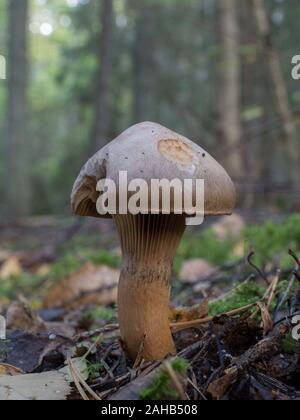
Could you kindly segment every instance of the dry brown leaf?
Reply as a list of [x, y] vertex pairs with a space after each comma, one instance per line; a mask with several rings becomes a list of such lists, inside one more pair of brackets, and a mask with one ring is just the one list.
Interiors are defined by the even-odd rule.
[[20, 369], [14, 366], [7, 364], [0, 364], [0, 376], [14, 376], [23, 374], [23, 371]]
[[182, 282], [190, 284], [196, 283], [202, 281], [206, 279], [213, 274], [217, 270], [210, 263], [205, 260], [201, 259], [193, 259], [185, 262], [182, 267], [179, 276], [179, 278]]
[[234, 248], [233, 251], [234, 256], [238, 258], [243, 258], [245, 255], [245, 242], [243, 241], [241, 241], [237, 243]]
[[34, 374], [18, 375], [13, 377], [9, 376], [4, 376], [0, 377], [0, 400], [8, 401], [29, 400], [40, 401], [53, 400], [66, 400], [68, 395], [72, 392], [71, 388], [69, 374], [64, 371], [53, 371], [51, 372], [47, 372]]
[[243, 218], [239, 214], [234, 214], [229, 217], [227, 216], [223, 217], [211, 227], [218, 239], [222, 241], [230, 238], [231, 239], [239, 238], [241, 236], [242, 232], [245, 227], [245, 223]]
[[2, 263], [6, 261], [11, 255], [12, 254], [8, 251], [3, 249], [0, 249], [0, 263]]
[[14, 302], [8, 308], [6, 316], [7, 328], [13, 330], [18, 330], [28, 332], [33, 334], [38, 333], [46, 332], [47, 328], [45, 324], [41, 318], [24, 302]]
[[48, 308], [59, 307], [65, 307], [72, 308], [92, 304], [105, 305], [115, 303], [117, 299], [117, 288], [120, 274], [119, 270], [113, 269], [107, 266], [96, 266], [91, 263], [87, 263], [77, 272], [64, 279], [58, 284], [53, 287], [48, 294], [44, 302], [44, 307]]
[[18, 276], [22, 274], [22, 268], [21, 266], [18, 258], [14, 256], [12, 256], [6, 260], [3, 264], [0, 271], [0, 279], [4, 280], [8, 279], [12, 277]]
[[51, 266], [48, 264], [43, 264], [37, 267], [33, 270], [33, 273], [39, 276], [45, 276], [49, 274], [51, 270]]
[[233, 385], [237, 379], [238, 375], [238, 370], [235, 368], [231, 368], [226, 371], [224, 376], [211, 383], [209, 386], [208, 391], [212, 396], [214, 400], [221, 400], [226, 393], [229, 388], [229, 387]]
[[257, 304], [261, 312], [264, 335], [265, 336], [266, 336], [273, 330], [274, 324], [270, 314], [268, 308], [266, 304], [262, 302], [258, 302]]
[[182, 307], [176, 308], [170, 308], [170, 313], [169, 318], [170, 322], [187, 322], [195, 320], [202, 319], [208, 316], [209, 310], [209, 304], [208, 299], [205, 299], [199, 306], [192, 308], [186, 308]]

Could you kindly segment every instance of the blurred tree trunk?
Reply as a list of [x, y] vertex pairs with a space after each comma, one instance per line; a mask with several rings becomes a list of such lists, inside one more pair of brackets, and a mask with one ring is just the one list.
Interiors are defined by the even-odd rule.
[[243, 147], [242, 142], [241, 103], [241, 73], [240, 50], [239, 36], [238, 13], [237, 15], [238, 3], [236, 0], [222, 0], [217, 2], [218, 30], [219, 34], [221, 51], [220, 56], [217, 97], [218, 109], [218, 130], [222, 143], [221, 147], [224, 151], [223, 155], [222, 162], [234, 179], [238, 180], [242, 179], [244, 171]]
[[92, 148], [91, 152], [94, 153], [104, 146], [108, 142], [109, 114], [110, 114], [109, 107], [110, 82], [111, 76], [113, 51], [114, 23], [114, 19], [113, 0], [102, 0], [101, 16], [102, 26], [101, 37], [99, 41], [98, 60], [98, 64], [99, 68], [95, 85], [95, 119], [92, 134], [91, 142]]
[[151, 103], [151, 84], [153, 68], [152, 61], [153, 56], [152, 43], [152, 38], [153, 24], [151, 7], [143, 6], [142, 8], [139, 4], [138, 9], [138, 13], [136, 25], [136, 40], [134, 50], [135, 83], [135, 121], [140, 122], [151, 119], [151, 114], [152, 110]]
[[253, 7], [260, 38], [261, 45], [268, 69], [269, 79], [274, 97], [276, 111], [282, 122], [282, 127], [284, 139], [284, 143], [282, 149], [282, 155], [284, 155], [287, 162], [287, 166], [293, 186], [297, 185], [299, 181], [299, 169], [300, 163], [299, 144], [297, 140], [297, 133], [292, 113], [290, 109], [288, 94], [281, 70], [279, 54], [274, 47], [270, 25], [264, 0], [253, 0]]
[[12, 220], [19, 219], [27, 215], [29, 202], [27, 176], [28, 178], [28, 171], [26, 155], [26, 111], [27, 65], [27, 33], [28, 11], [28, 0], [9, 0], [8, 4], [9, 26], [9, 47], [8, 97], [7, 134], [7, 152], [6, 163], [7, 161], [6, 189], [7, 217]]

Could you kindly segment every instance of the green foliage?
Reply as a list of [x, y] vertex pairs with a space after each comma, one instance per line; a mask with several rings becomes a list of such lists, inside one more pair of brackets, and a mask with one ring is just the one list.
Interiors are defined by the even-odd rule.
[[89, 379], [97, 379], [99, 376], [100, 371], [103, 369], [103, 365], [100, 363], [93, 363], [89, 361], [87, 363], [87, 372]]
[[[159, 400], [176, 399], [179, 397], [178, 393], [173, 384], [168, 373], [164, 367], [162, 367], [155, 377], [150, 385], [141, 391], [140, 396], [141, 400]], [[181, 376], [185, 376], [189, 365], [187, 361], [183, 358], [179, 358], [174, 360], [171, 364], [175, 372]]]
[[179, 272], [182, 264], [185, 260], [193, 258], [202, 258], [210, 262], [215, 265], [221, 265], [235, 260], [236, 258], [233, 254], [233, 248], [234, 242], [231, 240], [227, 240], [223, 241], [219, 240], [211, 229], [208, 229], [197, 235], [186, 235], [181, 242], [174, 264], [175, 273]]
[[209, 303], [210, 316], [215, 316], [223, 313], [231, 311], [256, 302], [264, 296], [265, 288], [253, 281], [252, 281], [236, 287], [224, 300]]
[[256, 262], [261, 266], [265, 266], [268, 262], [273, 261], [275, 257], [282, 268], [290, 267], [292, 263], [291, 257], [288, 256], [288, 250], [292, 249], [296, 252], [300, 251], [300, 215], [292, 215], [280, 224], [269, 222], [261, 226], [252, 226], [246, 229], [245, 236], [246, 243], [249, 249], [253, 249], [256, 254]]
[[283, 352], [289, 354], [294, 354], [295, 352], [300, 350], [300, 343], [293, 338], [292, 335], [293, 334], [289, 334], [283, 338], [281, 342], [281, 347]]
[[93, 322], [96, 322], [100, 320], [105, 321], [109, 323], [116, 320], [116, 312], [115, 308], [98, 306], [96, 307], [90, 308], [85, 312], [85, 316], [90, 320]]

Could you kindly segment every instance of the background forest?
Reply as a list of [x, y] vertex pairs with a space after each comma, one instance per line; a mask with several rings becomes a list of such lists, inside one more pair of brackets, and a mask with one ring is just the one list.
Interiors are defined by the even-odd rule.
[[[297, 72], [292, 58], [300, 54], [300, 1], [294, 0], [0, 0], [0, 399], [49, 399], [244, 400], [300, 400], [300, 343], [294, 332], [294, 317], [300, 314], [300, 139], [300, 65]], [[118, 306], [118, 284], [127, 268], [122, 268], [122, 249], [113, 221], [74, 217], [70, 210], [71, 189], [81, 167], [91, 155], [131, 125], [146, 120], [158, 122], [200, 144], [225, 167], [236, 184], [238, 192], [237, 212], [230, 217], [208, 218], [200, 228], [187, 228], [174, 261], [171, 303], [165, 305], [165, 331], [174, 338], [177, 354], [155, 363], [145, 361], [142, 353], [148, 338], [145, 332], [135, 361], [128, 358], [122, 335], [122, 312]], [[142, 291], [150, 272], [163, 265], [156, 256], [142, 273], [137, 300], [123, 299], [129, 310], [151, 313], [150, 324], [158, 338], [162, 331], [161, 311], [154, 309], [162, 293], [147, 295]], [[127, 324], [137, 330], [138, 320]]]
[[0, 80], [0, 189], [1, 193], [0, 216], [8, 218], [47, 214], [65, 214], [69, 212], [69, 197], [72, 184], [81, 166], [91, 154], [132, 124], [145, 120], [159, 122], [189, 137], [204, 147], [226, 167], [239, 188], [239, 206], [248, 209], [276, 209], [288, 213], [297, 208], [299, 169], [299, 135], [300, 83], [291, 78], [292, 57], [299, 53], [299, 37], [300, 3], [296, 0], [207, 0], [50, 0], [0, 0], [0, 53], [7, 60], [7, 80]]

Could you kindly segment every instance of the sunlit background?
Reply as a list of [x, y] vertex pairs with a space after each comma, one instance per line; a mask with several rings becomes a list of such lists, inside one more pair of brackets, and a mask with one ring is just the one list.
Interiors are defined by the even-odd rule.
[[[22, 106], [26, 116], [25, 122], [21, 122], [9, 106], [9, 96], [14, 94], [14, 100], [18, 101], [17, 85], [12, 89], [9, 83], [11, 71], [9, 57], [18, 60], [17, 52], [13, 55], [11, 34], [22, 38], [19, 26], [9, 19], [10, 7], [17, 0], [0, 0], [0, 52], [7, 60], [7, 81], [0, 80], [0, 147], [1, 193], [0, 212], [1, 216], [51, 214], [67, 214], [69, 210], [69, 197], [72, 184], [81, 166], [91, 154], [129, 126], [139, 121], [148, 120], [159, 122], [187, 136], [204, 147], [224, 165], [236, 182], [239, 192], [239, 207], [250, 209], [271, 209], [288, 213], [297, 208], [299, 162], [296, 155], [299, 142], [300, 81], [294, 81], [291, 76], [291, 58], [299, 52], [299, 37], [300, 3], [296, 0], [268, 0], [264, 4], [270, 30], [265, 34], [259, 30], [254, 1], [238, 2], [238, 8], [231, 9], [234, 1], [229, 0], [227, 9], [219, 0], [112, 0], [30, 0], [26, 16], [27, 56], [17, 67], [28, 75], [23, 84], [27, 95]], [[274, 52], [280, 65], [279, 72], [273, 71], [269, 58]], [[281, 78], [280, 86], [287, 98], [278, 97], [274, 84], [275, 78]], [[10, 197], [11, 189], [15, 189], [18, 202]], [[22, 185], [15, 179], [16, 170], [23, 180]], [[12, 133], [9, 121], [14, 121], [11, 126], [20, 134]], [[14, 135], [18, 138], [11, 144]]]

